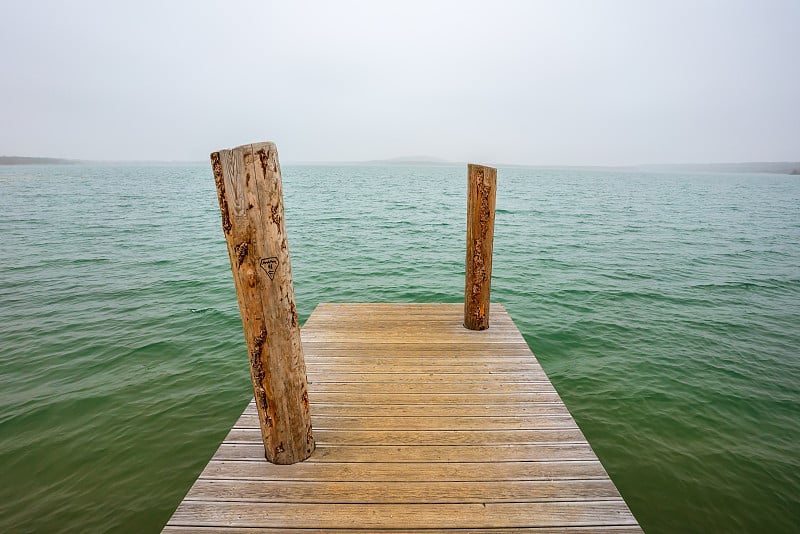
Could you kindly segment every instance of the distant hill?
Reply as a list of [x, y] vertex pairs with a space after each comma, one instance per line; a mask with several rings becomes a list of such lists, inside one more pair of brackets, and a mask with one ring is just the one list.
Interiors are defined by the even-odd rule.
[[457, 162], [451, 162], [437, 157], [421, 155], [416, 155], [414, 156], [406, 156], [383, 159], [358, 162], [360, 164], [393, 165], [413, 165], [417, 164], [432, 165], [449, 165], [460, 164]]
[[0, 165], [80, 165], [103, 166], [162, 166], [207, 165], [206, 161], [169, 161], [147, 160], [84, 160], [38, 157], [0, 156]]
[[34, 157], [6, 156], [0, 156], [0, 165], [57, 165], [74, 164], [81, 163], [77, 160], [62, 159], [56, 158]]
[[[554, 168], [595, 169], [599, 170], [612, 168], [622, 170], [633, 170], [680, 172], [695, 172], [750, 173], [792, 174], [800, 175], [800, 162], [743, 162], [739, 163], [678, 164], [656, 164], [612, 167], [600, 166], [553, 166], [521, 165], [494, 163], [488, 165], [499, 166], [542, 168]], [[407, 156], [385, 159], [355, 162], [353, 163], [357, 165], [461, 165], [464, 163], [449, 161], [437, 157], [425, 156]]]

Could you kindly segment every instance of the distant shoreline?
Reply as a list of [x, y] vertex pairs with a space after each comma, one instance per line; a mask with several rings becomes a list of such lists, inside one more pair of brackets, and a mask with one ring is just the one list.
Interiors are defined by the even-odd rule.
[[208, 163], [204, 161], [180, 161], [130, 160], [83, 160], [56, 158], [42, 157], [0, 156], [0, 166], [44, 165], [80, 165], [103, 166], [118, 166], [122, 165], [131, 166], [144, 166], [159, 165], [163, 166], [182, 165], [204, 165]]
[[41, 157], [2, 156], [0, 156], [0, 165], [66, 165], [83, 163], [83, 161], [66, 159]]
[[[664, 172], [731, 173], [773, 174], [800, 175], [800, 162], [753, 162], [731, 163], [683, 164], [604, 165], [555, 165], [511, 164], [492, 162], [480, 162], [495, 167], [503, 167], [537, 169], [615, 171]], [[468, 162], [462, 162], [433, 159], [418, 160], [401, 158], [394, 158], [383, 160], [355, 161], [304, 161], [288, 162], [284, 165], [329, 166], [465, 166]]]
[[[548, 169], [607, 170], [654, 172], [747, 173], [760, 173], [800, 175], [800, 162], [750, 162], [728, 163], [618, 165], [543, 165], [509, 164], [488, 162], [491, 166]], [[150, 165], [203, 165], [205, 161], [150, 161], [146, 160], [132, 161], [99, 161], [41, 157], [0, 156], [0, 166], [41, 165], [96, 165], [100, 166], [117, 165], [145, 166]], [[420, 159], [403, 157], [378, 160], [356, 161], [298, 161], [286, 162], [284, 165], [335, 166], [464, 166], [465, 162], [449, 161], [431, 157], [424, 157]]]

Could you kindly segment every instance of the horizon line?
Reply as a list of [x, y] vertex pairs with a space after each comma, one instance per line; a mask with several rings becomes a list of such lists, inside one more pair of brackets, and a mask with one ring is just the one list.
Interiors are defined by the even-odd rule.
[[[560, 168], [606, 168], [610, 169], [656, 167], [726, 166], [757, 165], [800, 165], [800, 159], [796, 160], [760, 160], [738, 161], [715, 161], [668, 163], [587, 164], [555, 163], [530, 163], [488, 162], [479, 164], [501, 167]], [[4, 156], [0, 157], [0, 165], [7, 166], [31, 164], [31, 165], [44, 164], [64, 165], [85, 164], [130, 164], [134, 165], [153, 164], [175, 165], [190, 164], [208, 164], [206, 159], [173, 160], [151, 159], [111, 159], [107, 160], [34, 156]], [[473, 162], [448, 160], [424, 156], [413, 156], [363, 160], [288, 160], [281, 163], [285, 165], [308, 165], [312, 166], [331, 165], [391, 165], [395, 166], [412, 165], [443, 166], [457, 166], [466, 165]], [[32, 162], [30, 163], [20, 162], [7, 163], [3, 160], [37, 160], [41, 163]]]

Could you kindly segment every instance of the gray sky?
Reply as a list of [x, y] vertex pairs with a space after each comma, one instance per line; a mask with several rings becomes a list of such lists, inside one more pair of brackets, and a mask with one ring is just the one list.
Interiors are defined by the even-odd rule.
[[0, 154], [95, 159], [206, 160], [209, 151], [267, 139], [277, 142], [282, 161], [347, 161], [424, 154], [452, 160], [528, 164], [615, 164], [800, 160], [800, 1], [690, 1], [392, 2], [166, 2], [53, 2], [0, 0], [2, 27], [0, 34]]

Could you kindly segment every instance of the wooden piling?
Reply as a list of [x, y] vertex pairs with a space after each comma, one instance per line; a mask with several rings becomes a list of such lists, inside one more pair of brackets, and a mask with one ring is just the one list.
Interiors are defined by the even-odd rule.
[[484, 330], [489, 328], [490, 294], [496, 194], [496, 169], [491, 167], [469, 164], [468, 169], [467, 235], [464, 317], [464, 327], [473, 330]]
[[281, 173], [276, 146], [272, 143], [258, 143], [212, 153], [211, 162], [218, 194], [223, 226], [247, 344], [255, 401], [267, 460], [276, 464], [292, 464], [308, 458], [316, 447], [311, 428], [306, 371], [294, 298], [291, 266], [285, 228]]

